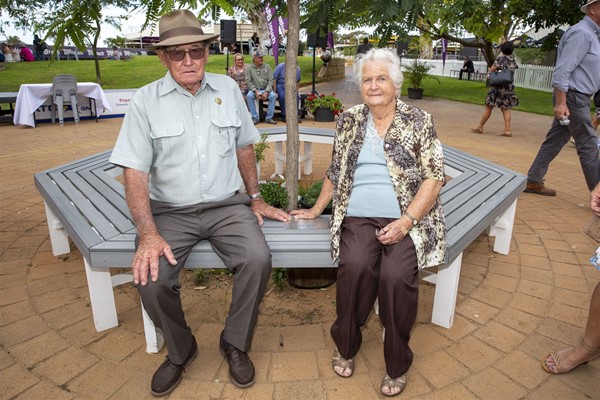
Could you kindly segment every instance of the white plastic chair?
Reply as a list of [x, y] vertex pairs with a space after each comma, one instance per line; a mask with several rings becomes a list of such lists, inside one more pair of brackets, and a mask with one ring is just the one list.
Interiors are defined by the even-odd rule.
[[75, 124], [79, 124], [79, 119], [77, 95], [77, 83], [76, 79], [73, 75], [63, 74], [54, 77], [52, 83], [52, 101], [54, 105], [51, 111], [51, 119], [53, 124], [58, 110], [58, 115], [60, 126], [64, 126], [63, 108], [64, 104], [70, 104], [73, 111], [73, 113]]

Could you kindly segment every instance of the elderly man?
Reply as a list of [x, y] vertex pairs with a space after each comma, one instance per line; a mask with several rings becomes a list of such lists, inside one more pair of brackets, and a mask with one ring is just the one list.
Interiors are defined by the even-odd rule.
[[[124, 169], [127, 202], [137, 229], [136, 252], [132, 267], [134, 282], [137, 286], [145, 309], [156, 326], [164, 332], [168, 356], [152, 377], [151, 390], [153, 395], [161, 396], [171, 392], [178, 385], [182, 373], [197, 355], [197, 344], [191, 329], [187, 324], [181, 304], [179, 275], [192, 248], [200, 241], [207, 240], [226, 266], [234, 274], [231, 306], [219, 343], [220, 350], [228, 362], [230, 381], [238, 387], [248, 387], [254, 383], [254, 367], [247, 353], [250, 346], [260, 304], [270, 276], [271, 266], [270, 252], [259, 225], [264, 217], [286, 221], [290, 217], [286, 213], [268, 206], [261, 198], [258, 186], [253, 147], [259, 136], [251, 121], [236, 82], [224, 75], [205, 73], [209, 42], [219, 35], [205, 35], [197, 18], [189, 10], [177, 10], [161, 17], [159, 23], [160, 41], [153, 46], [161, 62], [169, 70], [164, 77], [139, 89], [131, 102], [110, 160]], [[239, 192], [243, 180], [248, 194]]]
[[273, 119], [275, 106], [277, 95], [272, 91], [273, 87], [274, 77], [273, 71], [269, 65], [264, 63], [263, 53], [258, 49], [253, 55], [253, 62], [246, 70], [246, 82], [249, 90], [246, 96], [248, 107], [251, 114], [253, 123], [256, 124], [259, 122], [259, 114], [256, 108], [256, 99], [265, 101], [268, 100], [268, 110], [264, 121], [269, 124], [277, 124]]
[[554, 89], [554, 119], [551, 127], [528, 172], [528, 180], [525, 192], [555, 197], [556, 191], [545, 186], [543, 181], [549, 166], [572, 135], [574, 140], [587, 185], [591, 192], [600, 180], [600, 164], [597, 140], [590, 116], [590, 97], [600, 89], [600, 76], [599, 72], [600, 58], [600, 0], [591, 0], [580, 8], [586, 14], [581, 21], [567, 30], [561, 39], [558, 48], [558, 56], [552, 82]]

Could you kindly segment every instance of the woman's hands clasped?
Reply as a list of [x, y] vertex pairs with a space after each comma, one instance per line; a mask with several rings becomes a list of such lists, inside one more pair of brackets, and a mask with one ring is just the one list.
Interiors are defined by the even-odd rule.
[[395, 244], [400, 242], [408, 233], [408, 231], [411, 227], [411, 221], [407, 222], [405, 218], [401, 218], [394, 221], [382, 228], [377, 232], [377, 238], [382, 244], [387, 245]]

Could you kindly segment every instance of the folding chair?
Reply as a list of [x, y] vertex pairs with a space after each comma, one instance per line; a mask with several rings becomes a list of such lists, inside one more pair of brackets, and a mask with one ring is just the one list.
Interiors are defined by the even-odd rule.
[[75, 124], [79, 124], [79, 119], [77, 95], [77, 83], [76, 79], [73, 75], [63, 74], [54, 77], [52, 83], [52, 102], [56, 106], [52, 107], [51, 114], [52, 123], [56, 122], [55, 121], [57, 111], [58, 115], [60, 126], [64, 126], [64, 119], [63, 110], [65, 104], [70, 104], [73, 112]]

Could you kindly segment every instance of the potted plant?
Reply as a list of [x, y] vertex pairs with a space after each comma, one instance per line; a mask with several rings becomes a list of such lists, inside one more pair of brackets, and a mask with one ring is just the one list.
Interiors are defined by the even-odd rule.
[[265, 150], [269, 148], [269, 145], [267, 141], [268, 137], [267, 133], [262, 133], [260, 137], [259, 141], [255, 143], [253, 147], [254, 148], [255, 158], [257, 171], [257, 175], [260, 179], [260, 161], [265, 160], [265, 153], [264, 155]]
[[424, 62], [420, 62], [418, 59], [414, 59], [414, 63], [407, 65], [402, 65], [407, 73], [406, 79], [409, 83], [408, 92], [408, 97], [412, 99], [421, 99], [423, 92], [422, 83], [425, 78], [430, 78], [436, 80], [439, 84], [440, 82], [438, 78], [429, 74], [429, 72], [433, 67]]
[[334, 121], [335, 116], [340, 114], [343, 110], [343, 106], [341, 100], [336, 97], [334, 92], [330, 95], [323, 95], [311, 94], [307, 96], [306, 103], [306, 107], [310, 113], [314, 115], [315, 121], [326, 122]]
[[[299, 202], [299, 207], [302, 208], [308, 209], [313, 207], [321, 191], [323, 181], [322, 179], [315, 182], [311, 185], [305, 188], [300, 189], [301, 196]], [[332, 214], [332, 206], [331, 202], [323, 209], [323, 214]]]

